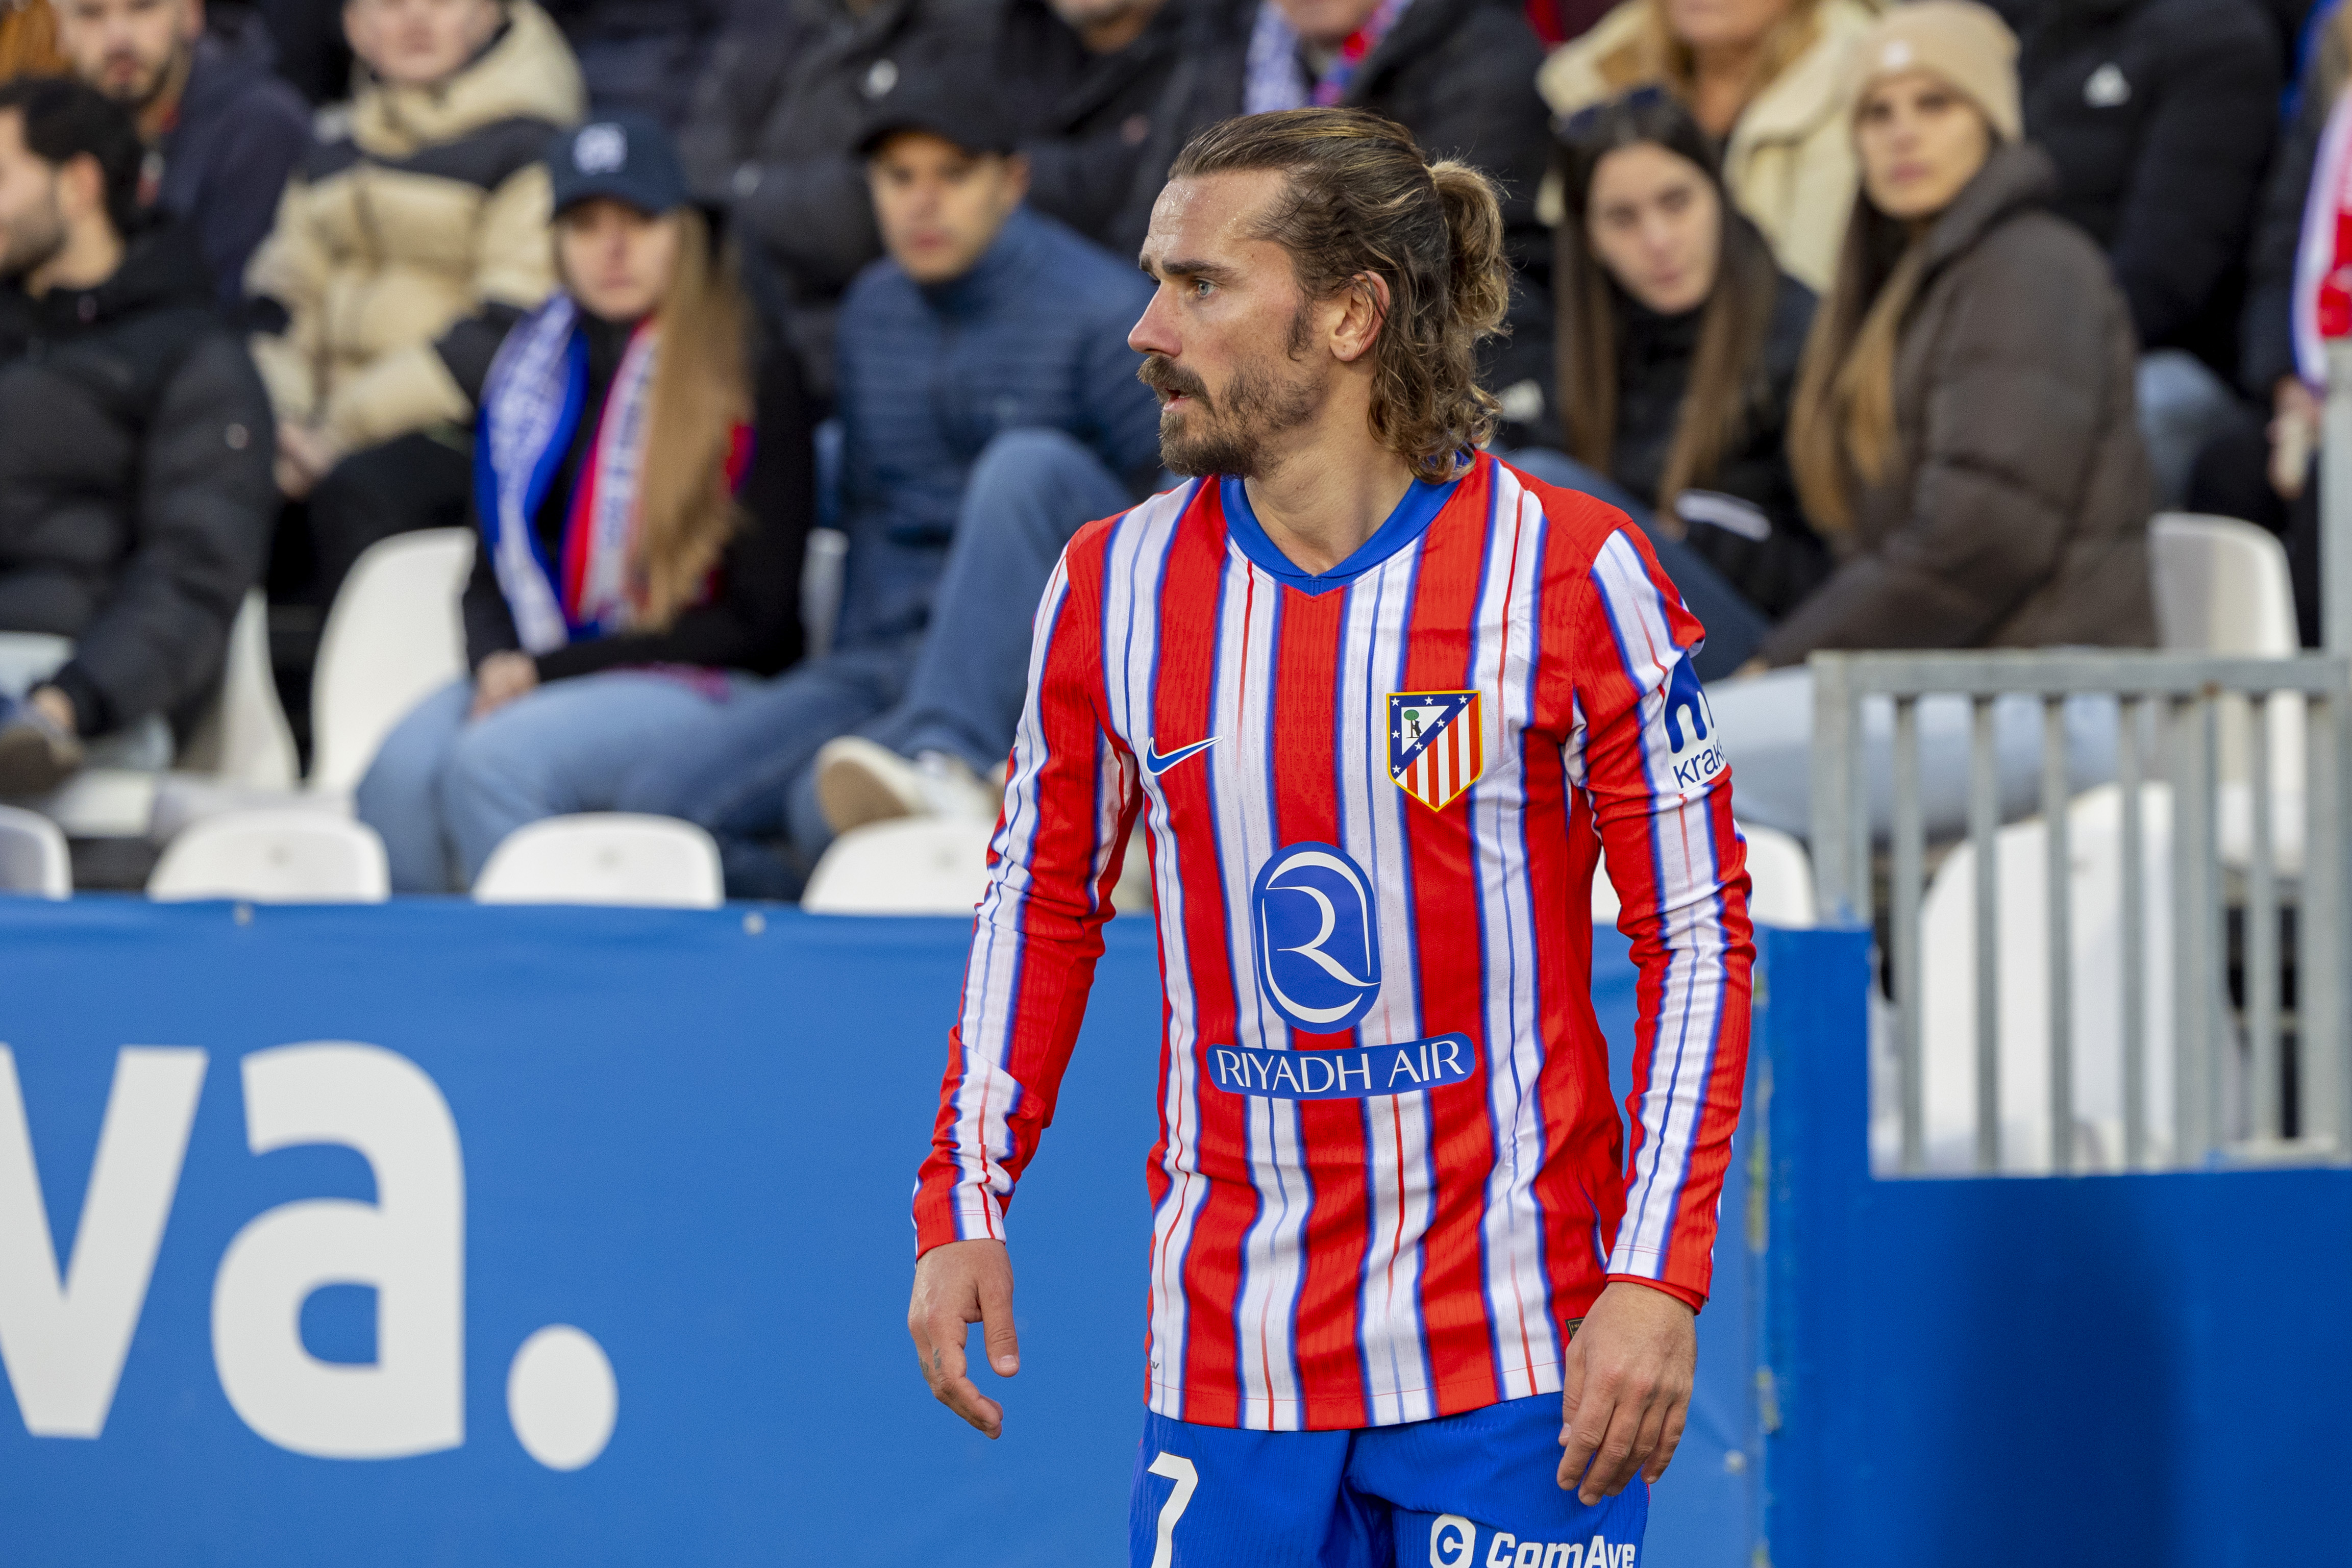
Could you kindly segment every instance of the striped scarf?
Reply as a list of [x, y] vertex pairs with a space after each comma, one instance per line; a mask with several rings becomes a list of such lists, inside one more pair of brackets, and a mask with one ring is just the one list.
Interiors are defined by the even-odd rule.
[[589, 394], [588, 352], [573, 300], [560, 291], [509, 334], [492, 366], [484, 392], [476, 453], [476, 495], [485, 543], [524, 650], [540, 655], [582, 636], [601, 638], [628, 629], [634, 614], [630, 567], [658, 339], [649, 321], [635, 330], [611, 386], [568, 510], [559, 561], [550, 562], [532, 523], [569, 450]]
[[1251, 114], [1309, 107], [1332, 107], [1341, 103], [1360, 65], [1396, 24], [1410, 0], [1382, 0], [1360, 26], [1339, 46], [1328, 68], [1311, 80], [1301, 57], [1301, 38], [1272, 0], [1261, 0], [1253, 27], [1246, 55], [1244, 112]]

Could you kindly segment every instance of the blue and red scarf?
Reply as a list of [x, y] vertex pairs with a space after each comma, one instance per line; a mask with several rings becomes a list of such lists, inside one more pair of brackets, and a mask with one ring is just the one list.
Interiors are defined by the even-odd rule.
[[[630, 629], [636, 611], [635, 559], [641, 482], [659, 335], [649, 319], [634, 330], [608, 392], [570, 502], [558, 559], [551, 562], [532, 524], [574, 438], [589, 393], [588, 350], [575, 303], [561, 291], [515, 328], [500, 349], [486, 383], [476, 448], [476, 495], [485, 542], [524, 650], [538, 655], [581, 638], [604, 637]], [[733, 433], [726, 478], [730, 490], [740, 486], [751, 453], [751, 431], [740, 424]]]

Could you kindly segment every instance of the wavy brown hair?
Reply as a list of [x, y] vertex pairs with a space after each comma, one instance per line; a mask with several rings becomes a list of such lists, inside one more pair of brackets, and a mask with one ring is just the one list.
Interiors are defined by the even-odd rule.
[[1566, 212], [1555, 233], [1558, 379], [1570, 455], [1601, 474], [1611, 475], [1617, 423], [1620, 289], [1591, 246], [1588, 224], [1591, 186], [1601, 162], [1613, 151], [1652, 144], [1693, 164], [1705, 175], [1718, 204], [1720, 235], [1715, 282], [1704, 305], [1687, 384], [1654, 503], [1661, 517], [1672, 517], [1675, 498], [1686, 489], [1705, 486], [1770, 394], [1763, 361], [1780, 277], [1768, 244], [1725, 189], [1711, 144], [1685, 108], [1671, 97], [1654, 90], [1620, 99], [1580, 113], [1570, 121], [1555, 156]]
[[1463, 162], [1428, 161], [1403, 127], [1376, 113], [1358, 109], [1305, 109], [1234, 118], [1209, 127], [1188, 142], [1171, 168], [1170, 179], [1277, 170], [1286, 177], [1284, 191], [1261, 219], [1255, 236], [1279, 244], [1289, 253], [1298, 285], [1310, 298], [1330, 298], [1376, 275], [1386, 282], [1390, 299], [1373, 348], [1375, 377], [1369, 421], [1376, 438], [1408, 462], [1417, 478], [1440, 483], [1454, 475], [1462, 454], [1492, 439], [1497, 400], [1476, 383], [1476, 345], [1501, 329], [1508, 301], [1509, 276], [1497, 191], [1487, 176]]
[[695, 208], [685, 206], [660, 220], [677, 225], [678, 240], [674, 278], [652, 321], [658, 337], [631, 558], [630, 590], [636, 629], [664, 631], [696, 600], [743, 519], [728, 481], [737, 427], [751, 423], [753, 401], [746, 344], [751, 318], [731, 247], [716, 246], [709, 221]]

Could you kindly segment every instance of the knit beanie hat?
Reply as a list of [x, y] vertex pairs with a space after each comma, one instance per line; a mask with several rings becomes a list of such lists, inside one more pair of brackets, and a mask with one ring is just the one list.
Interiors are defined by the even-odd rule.
[[1893, 5], [1857, 40], [1849, 60], [1849, 102], [1855, 107], [1874, 82], [1917, 68], [1944, 79], [1974, 103], [2003, 141], [2014, 142], [2021, 138], [2021, 92], [2016, 66], [2019, 44], [2010, 27], [1993, 10], [1972, 0], [1909, 0]]

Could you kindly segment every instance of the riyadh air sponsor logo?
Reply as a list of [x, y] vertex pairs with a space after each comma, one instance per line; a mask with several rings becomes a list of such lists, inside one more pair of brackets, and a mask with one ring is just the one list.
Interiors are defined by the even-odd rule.
[[[242, 1057], [236, 1074], [252, 1155], [299, 1146], [334, 1145], [357, 1153], [373, 1174], [373, 1201], [316, 1197], [285, 1203], [253, 1217], [228, 1242], [214, 1274], [209, 1326], [214, 1368], [230, 1407], [254, 1434], [290, 1454], [341, 1460], [388, 1460], [452, 1450], [466, 1444], [466, 1179], [457, 1127], [440, 1088], [415, 1061], [371, 1044], [321, 1040], [264, 1050]], [[134, 1047], [119, 1051], [79, 1225], [64, 1249], [51, 1234], [32, 1127], [12, 1051], [0, 1045], [0, 1362], [25, 1427], [33, 1437], [97, 1439], [104, 1433], [171, 1216], [210, 1061], [201, 1049]], [[550, 1469], [575, 1470], [598, 1458], [613, 1435], [619, 1396], [612, 1365], [597, 1341], [578, 1328], [556, 1322], [525, 1335], [508, 1365], [508, 1416], [523, 1450]], [[311, 1295], [331, 1286], [363, 1286], [376, 1295], [374, 1358], [365, 1362], [323, 1361], [306, 1345], [300, 1321]]]
[[1215, 1046], [1208, 1051], [1211, 1082], [1230, 1092], [1297, 1100], [1355, 1098], [1402, 1093], [1463, 1082], [1472, 1077], [1476, 1064], [1475, 1046], [1466, 1036], [1456, 1033], [1412, 1041], [1371, 1047], [1299, 1051], [1264, 1051], [1236, 1046]]
[[1685, 653], [1669, 673], [1663, 716], [1674, 777], [1677, 789], [1695, 789], [1704, 786], [1723, 771], [1726, 766], [1712, 714], [1690, 656]]
[[1475, 691], [1391, 693], [1389, 696], [1389, 773], [1397, 786], [1432, 810], [1441, 810], [1483, 775], [1484, 755], [1481, 698]]
[[1145, 767], [1154, 776], [1160, 775], [1190, 758], [1202, 752], [1213, 746], [1222, 737], [1213, 736], [1167, 753], [1158, 751], [1155, 740], [1148, 741], [1147, 749], [1142, 760]]
[[1267, 998], [1292, 1026], [1307, 1033], [1328, 1033], [1349, 1030], [1371, 1009], [1382, 982], [1376, 916], [1370, 880], [1341, 849], [1327, 843], [1304, 841], [1283, 847], [1259, 872], [1253, 892], [1253, 926], [1260, 986]]
[[1635, 1542], [1611, 1542], [1598, 1533], [1586, 1540], [1567, 1542], [1522, 1540], [1507, 1531], [1495, 1532], [1483, 1557], [1477, 1555], [1478, 1528], [1462, 1516], [1446, 1514], [1433, 1521], [1428, 1559], [1432, 1568], [1634, 1568], [1638, 1548]]

